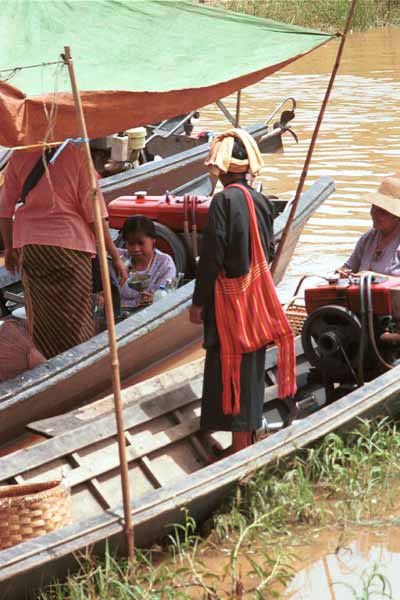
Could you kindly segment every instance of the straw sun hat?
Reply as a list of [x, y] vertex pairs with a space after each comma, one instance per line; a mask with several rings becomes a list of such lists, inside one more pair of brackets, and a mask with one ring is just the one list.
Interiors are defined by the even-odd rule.
[[392, 176], [384, 178], [377, 191], [370, 194], [365, 198], [366, 201], [381, 208], [390, 213], [400, 218], [400, 176]]

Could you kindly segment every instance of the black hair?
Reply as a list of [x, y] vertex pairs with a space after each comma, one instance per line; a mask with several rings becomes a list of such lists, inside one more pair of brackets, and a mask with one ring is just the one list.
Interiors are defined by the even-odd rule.
[[128, 236], [140, 233], [151, 238], [156, 238], [156, 233], [155, 226], [152, 220], [147, 217], [143, 215], [135, 215], [127, 218], [124, 224], [122, 231], [122, 236], [125, 242]]
[[232, 153], [232, 158], [238, 159], [241, 160], [246, 160], [248, 157], [247, 152], [243, 143], [240, 139], [236, 138], [235, 137]]

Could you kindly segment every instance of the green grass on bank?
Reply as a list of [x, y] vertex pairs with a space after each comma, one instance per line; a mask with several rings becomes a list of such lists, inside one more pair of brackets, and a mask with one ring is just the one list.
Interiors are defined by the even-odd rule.
[[[343, 433], [332, 433], [313, 446], [299, 451], [271, 467], [262, 469], [238, 485], [219, 512], [199, 531], [187, 512], [185, 525], [176, 525], [163, 547], [157, 546], [150, 550], [137, 552], [137, 562], [134, 572], [130, 574], [126, 561], [113, 559], [109, 554], [99, 560], [92, 556], [81, 558], [81, 571], [63, 584], [57, 584], [39, 596], [40, 600], [144, 600], [194, 599], [221, 600], [248, 598], [262, 599], [282, 597], [280, 592], [293, 575], [293, 563], [296, 553], [296, 545], [306, 543], [320, 528], [334, 526], [345, 534], [352, 526], [400, 526], [400, 517], [395, 514], [398, 507], [398, 485], [400, 481], [400, 433], [395, 422], [386, 418], [373, 421], [362, 421], [357, 429]], [[379, 573], [366, 574], [364, 599], [372, 597], [367, 592], [377, 584], [389, 591], [388, 585]]]
[[[204, 3], [212, 6], [216, 6], [253, 15], [293, 24], [335, 32], [343, 28], [350, 4], [348, 0], [209, 0]], [[352, 29], [361, 31], [373, 27], [378, 27], [388, 25], [400, 25], [400, 0], [358, 0], [352, 23]]]

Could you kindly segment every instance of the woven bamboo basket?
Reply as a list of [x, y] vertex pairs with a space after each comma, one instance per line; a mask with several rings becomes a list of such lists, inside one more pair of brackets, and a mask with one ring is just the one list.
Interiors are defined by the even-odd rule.
[[71, 497], [69, 488], [59, 481], [52, 481], [41, 483], [30, 483], [18, 485], [0, 486], [0, 550], [4, 549], [45, 534], [61, 527], [71, 521]]
[[307, 313], [302, 298], [294, 297], [284, 308], [285, 313], [288, 320], [292, 328], [295, 335], [300, 335], [302, 331], [304, 323], [307, 317]]

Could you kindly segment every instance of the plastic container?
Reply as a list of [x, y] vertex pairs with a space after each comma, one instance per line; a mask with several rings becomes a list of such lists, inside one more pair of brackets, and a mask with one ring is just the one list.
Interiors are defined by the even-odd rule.
[[154, 293], [153, 301], [155, 302], [164, 298], [168, 296], [168, 293], [165, 286], [164, 285], [160, 285], [159, 289]]
[[136, 128], [129, 129], [126, 131], [128, 138], [128, 151], [130, 152], [136, 150], [140, 150], [145, 147], [146, 131], [145, 127], [138, 127]]
[[129, 140], [127, 135], [121, 136], [116, 135], [112, 136], [111, 149], [111, 159], [118, 162], [124, 162], [128, 160], [128, 144]]

